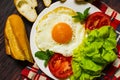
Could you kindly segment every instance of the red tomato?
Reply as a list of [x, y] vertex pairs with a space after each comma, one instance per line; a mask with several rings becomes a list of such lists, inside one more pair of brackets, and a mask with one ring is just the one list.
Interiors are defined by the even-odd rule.
[[106, 25], [110, 25], [110, 17], [107, 15], [101, 12], [96, 12], [92, 14], [88, 16], [88, 17], [85, 24], [85, 28], [88, 29], [92, 30], [98, 28], [99, 28]]
[[55, 77], [60, 78], [66, 78], [70, 76], [73, 72], [72, 71], [71, 63], [72, 57], [65, 57], [62, 55], [58, 53], [55, 53], [51, 58], [49, 61], [48, 66], [51, 72]]

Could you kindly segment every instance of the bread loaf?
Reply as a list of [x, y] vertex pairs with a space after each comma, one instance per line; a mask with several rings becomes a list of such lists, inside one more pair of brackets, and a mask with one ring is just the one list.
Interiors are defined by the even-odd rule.
[[37, 7], [37, 1], [35, 0], [14, 0], [14, 3], [19, 13], [25, 17], [25, 18], [31, 22], [34, 22], [35, 21], [37, 17], [37, 13], [35, 7]]
[[24, 24], [20, 16], [19, 16], [15, 14], [11, 14], [13, 15], [9, 16], [6, 22], [4, 34], [5, 34], [5, 40], [6, 52], [9, 56], [10, 55], [15, 59], [24, 61], [25, 60], [26, 60], [33, 63], [33, 59], [32, 57], [30, 48], [26, 32]]

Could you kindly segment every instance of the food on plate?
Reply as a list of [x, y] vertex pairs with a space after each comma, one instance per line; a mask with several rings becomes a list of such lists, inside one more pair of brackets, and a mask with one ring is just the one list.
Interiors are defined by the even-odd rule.
[[[116, 34], [114, 29], [110, 25], [110, 21], [109, 17], [101, 12], [96, 12], [89, 15], [89, 9], [91, 8], [84, 9], [86, 10], [82, 13], [80, 12], [76, 12], [70, 8], [64, 7], [65, 6], [60, 6], [56, 8], [47, 13], [41, 17], [36, 27], [35, 38], [36, 47], [40, 50], [35, 53], [35, 57], [45, 61], [45, 66], [47, 65], [50, 71], [56, 78], [61, 79], [65, 79], [69, 78], [71, 80], [92, 80], [96, 78], [101, 76], [102, 69], [103, 70], [106, 66], [106, 65], [112, 62], [117, 58], [116, 51]], [[48, 51], [53, 51], [51, 55], [51, 52]], [[43, 60], [43, 57], [40, 56], [45, 56]]]
[[5, 32], [5, 40], [6, 52], [9, 56], [10, 55], [15, 59], [24, 61], [25, 60], [26, 60], [33, 63], [33, 59], [32, 57], [30, 48], [26, 32], [24, 24], [20, 16], [16, 15], [17, 14], [13, 14], [9, 16], [6, 22], [5, 29], [4, 34]]
[[44, 5], [47, 7], [49, 7], [51, 5], [52, 1], [53, 0], [43, 0]]
[[37, 13], [35, 9], [36, 6], [37, 8], [38, 3], [37, 5], [37, 0], [14, 0], [15, 7], [16, 7], [19, 13], [25, 17], [25, 18], [31, 22], [34, 22], [35, 21], [37, 17]]
[[52, 74], [56, 77], [61, 79], [66, 78], [67, 78], [72, 75], [73, 72], [72, 71], [71, 60], [72, 62], [72, 56], [68, 57], [66, 57], [61, 54], [52, 52], [52, 51], [47, 50], [45, 51], [38, 51], [35, 53], [35, 57], [36, 57], [42, 60], [45, 60], [44, 65], [46, 68], [48, 66]]
[[88, 16], [88, 17], [85, 24], [85, 28], [91, 30], [98, 28], [100, 28], [102, 26], [110, 25], [110, 17], [102, 12], [96, 12], [92, 14]]
[[70, 56], [71, 57], [66, 57], [61, 54], [57, 53], [54, 53], [52, 57], [51, 57], [49, 61], [48, 66], [52, 74], [58, 78], [63, 79], [63, 78], [67, 78], [72, 75], [73, 71], [72, 73], [72, 68], [71, 63], [72, 57]]
[[54, 40], [59, 43], [62, 44], [67, 43], [71, 40], [72, 36], [72, 31], [71, 27], [67, 24], [63, 22], [61, 22], [57, 24], [53, 27], [52, 32], [52, 36], [53, 40]]
[[42, 17], [37, 25], [36, 29], [35, 40], [36, 44], [39, 49], [40, 50], [45, 51], [49, 49], [49, 50], [54, 52], [59, 53], [65, 56], [71, 56], [73, 54], [73, 50], [82, 42], [84, 37], [85, 37], [85, 31], [84, 24], [82, 24], [79, 22], [75, 21], [75, 19], [71, 17], [77, 14], [76, 13], [76, 12], [71, 9], [66, 7], [65, 7], [62, 6], [58, 7], [52, 10], [46, 14]]
[[116, 51], [116, 45], [117, 43], [116, 38], [116, 34], [114, 29], [112, 28], [114, 27], [108, 26], [102, 26], [101, 28], [92, 30], [88, 35], [88, 37], [84, 39], [83, 43], [78, 47], [75, 49], [74, 50], [72, 61], [72, 65], [73, 75], [71, 76], [71, 80], [93, 80], [95, 78], [100, 76], [101, 75], [101, 71], [105, 68], [106, 65], [112, 62], [117, 58]]
[[44, 65], [46, 68], [47, 66], [49, 61], [52, 56], [53, 56], [54, 52], [49, 50], [45, 50], [47, 51], [38, 51], [35, 53], [35, 57], [37, 57], [42, 60], [45, 60]]
[[73, 16], [71, 16], [82, 23], [84, 23], [89, 14], [89, 11], [90, 7], [88, 8], [86, 8], [83, 13], [79, 12], [77, 12], [77, 15]]

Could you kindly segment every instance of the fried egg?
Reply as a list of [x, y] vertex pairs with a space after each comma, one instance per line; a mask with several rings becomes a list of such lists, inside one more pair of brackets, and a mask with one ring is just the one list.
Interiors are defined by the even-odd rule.
[[84, 36], [85, 38], [85, 29], [83, 24], [79, 24], [81, 23], [77, 21], [75, 21], [75, 19], [71, 17], [77, 14], [76, 13], [75, 11], [71, 9], [66, 7], [61, 6], [59, 7], [58, 7], [49, 12], [42, 17], [39, 22], [36, 28], [36, 32], [35, 39], [36, 44], [39, 49], [45, 51], [49, 49], [50, 50], [57, 53], [63, 54], [65, 56], [72, 56], [73, 52], [73, 51], [77, 46], [78, 48], [78, 45], [82, 43]]

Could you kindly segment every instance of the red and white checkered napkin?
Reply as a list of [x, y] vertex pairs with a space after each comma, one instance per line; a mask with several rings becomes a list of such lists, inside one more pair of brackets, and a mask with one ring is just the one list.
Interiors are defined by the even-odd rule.
[[24, 80], [51, 80], [51, 78], [50, 78], [43, 73], [38, 67], [36, 63], [35, 62], [33, 66], [28, 66], [23, 69], [21, 73], [21, 77], [22, 75], [21, 79]]
[[[100, 5], [98, 7], [100, 10], [111, 17], [111, 24], [114, 28], [116, 30], [117, 36], [117, 44], [118, 52], [117, 50], [118, 58], [114, 61], [116, 62], [114, 62], [109, 66], [108, 64], [108, 67], [104, 70], [102, 74], [103, 74], [100, 78], [100, 80], [120, 80], [120, 14], [109, 7], [103, 3], [100, 3]], [[47, 76], [40, 70], [36, 64], [35, 62], [34, 65], [32, 67], [28, 66], [24, 69], [23, 69], [21, 73], [22, 77], [22, 79], [26, 80], [30, 79], [35, 80], [52, 80]]]

